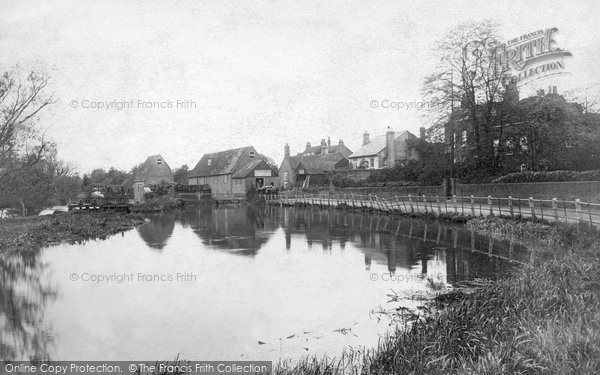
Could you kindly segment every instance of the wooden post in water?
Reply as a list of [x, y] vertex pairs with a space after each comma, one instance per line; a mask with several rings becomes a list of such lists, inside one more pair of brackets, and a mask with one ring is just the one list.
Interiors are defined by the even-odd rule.
[[557, 198], [552, 198], [552, 207], [554, 218], [556, 222], [559, 222], [558, 211], [558, 209]]
[[489, 214], [490, 216], [494, 216], [493, 210], [493, 206], [492, 197], [488, 195], [487, 200], [488, 200]]
[[409, 206], [410, 204], [411, 213], [414, 213], [413, 203], [412, 202], [412, 198], [410, 194], [408, 196]]
[[589, 202], [587, 203], [588, 209], [589, 218], [590, 224], [590, 228], [593, 225], [591, 209], [591, 203]]
[[454, 213], [457, 214], [458, 214], [457, 203], [456, 195], [455, 194], [452, 196], [452, 200], [454, 208]]
[[512, 196], [508, 196], [508, 202], [510, 214], [513, 219], [514, 217], [514, 211], [513, 207]]
[[426, 202], [426, 196], [424, 195], [422, 195], [423, 203], [424, 201], [425, 205], [424, 203], [425, 213], [428, 213], [428, 210]]
[[436, 202], [438, 209], [438, 216], [441, 216], [442, 213], [441, 210], [440, 200], [438, 195], [436, 195]]
[[470, 202], [471, 214], [474, 218], [475, 214], [475, 210], [474, 203], [475, 198], [474, 195], [471, 195], [470, 198]]

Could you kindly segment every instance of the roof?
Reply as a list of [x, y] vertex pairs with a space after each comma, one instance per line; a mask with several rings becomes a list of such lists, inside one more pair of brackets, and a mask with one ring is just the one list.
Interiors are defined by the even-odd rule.
[[252, 172], [256, 169], [267, 170], [271, 170], [272, 176], [275, 177], [277, 176], [277, 171], [273, 170], [264, 159], [256, 159], [242, 166], [233, 174], [232, 178], [240, 178], [253, 177]]
[[[370, 141], [370, 142], [360, 148], [349, 156], [349, 158], [355, 158], [360, 157], [377, 155], [386, 148], [387, 142], [386, 135], [382, 135], [374, 137]], [[399, 133], [395, 136], [395, 140], [403, 136], [412, 135], [409, 131], [404, 131]]]
[[251, 162], [255, 161], [249, 155], [252, 150], [256, 155], [256, 150], [251, 146], [244, 147], [213, 153], [205, 154], [196, 165], [189, 173], [188, 177], [201, 177], [219, 175], [233, 174]]
[[297, 169], [301, 164], [304, 168], [306, 174], [319, 174], [328, 171], [334, 170], [339, 162], [347, 159], [341, 154], [340, 152], [333, 153], [324, 155], [304, 156], [300, 157], [299, 163]]
[[168, 164], [160, 154], [156, 154], [148, 157], [137, 169], [133, 182], [143, 182], [147, 184], [156, 183], [165, 180], [169, 182], [173, 182], [173, 174]]
[[[338, 152], [344, 156], [346, 157], [352, 153], [352, 151], [347, 148], [344, 144], [337, 144], [335, 145], [327, 146], [326, 148], [328, 149], [328, 153], [334, 153]], [[319, 154], [320, 154], [322, 146], [318, 145], [319, 146], [313, 146], [304, 150], [302, 153]]]

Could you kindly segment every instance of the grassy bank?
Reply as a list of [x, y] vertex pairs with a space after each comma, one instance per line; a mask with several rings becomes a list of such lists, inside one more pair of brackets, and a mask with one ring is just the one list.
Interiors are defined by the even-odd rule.
[[49, 216], [18, 218], [0, 219], [0, 251], [13, 250], [21, 250], [35, 248], [59, 242], [74, 242], [98, 238], [103, 239], [110, 235], [127, 230], [145, 222], [143, 216], [134, 214], [112, 213], [101, 213], [88, 212], [84, 213], [72, 213]]
[[294, 365], [280, 365], [278, 372], [286, 374], [328, 374], [345, 373], [419, 374], [600, 374], [600, 237], [598, 230], [570, 225], [551, 226], [543, 223], [530, 223], [494, 218], [473, 220], [468, 225], [485, 233], [501, 236], [512, 235], [521, 240], [542, 239], [555, 256], [533, 267], [522, 268], [496, 282], [483, 284], [471, 289], [466, 293], [459, 290], [438, 296], [425, 314], [415, 317], [393, 336], [383, 341], [377, 349], [364, 352], [351, 351], [343, 358], [333, 361], [310, 359]]

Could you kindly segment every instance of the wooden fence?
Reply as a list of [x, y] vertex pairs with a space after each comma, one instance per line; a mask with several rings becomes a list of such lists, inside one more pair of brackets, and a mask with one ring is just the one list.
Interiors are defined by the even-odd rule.
[[509, 196], [505, 198], [500, 197], [452, 196], [449, 200], [445, 197], [423, 195], [419, 196], [407, 195], [384, 197], [371, 194], [364, 195], [356, 194], [335, 194], [321, 193], [309, 194], [301, 193], [289, 194], [285, 194], [263, 196], [268, 204], [290, 205], [311, 205], [323, 207], [340, 208], [368, 209], [382, 212], [410, 214], [414, 213], [429, 214], [439, 217], [444, 215], [485, 216], [504, 216], [525, 218], [534, 220], [539, 219], [557, 222], [580, 223], [587, 223], [591, 225], [600, 225], [600, 203], [583, 202], [578, 199], [572, 200], [554, 199], [517, 198]]

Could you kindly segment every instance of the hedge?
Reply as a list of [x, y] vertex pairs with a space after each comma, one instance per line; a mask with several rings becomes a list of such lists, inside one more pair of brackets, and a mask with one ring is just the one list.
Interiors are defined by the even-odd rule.
[[519, 183], [542, 182], [557, 182], [580, 181], [600, 181], [600, 170], [578, 171], [556, 170], [558, 171], [545, 171], [535, 172], [531, 171], [514, 173], [508, 174], [492, 180], [492, 183]]

